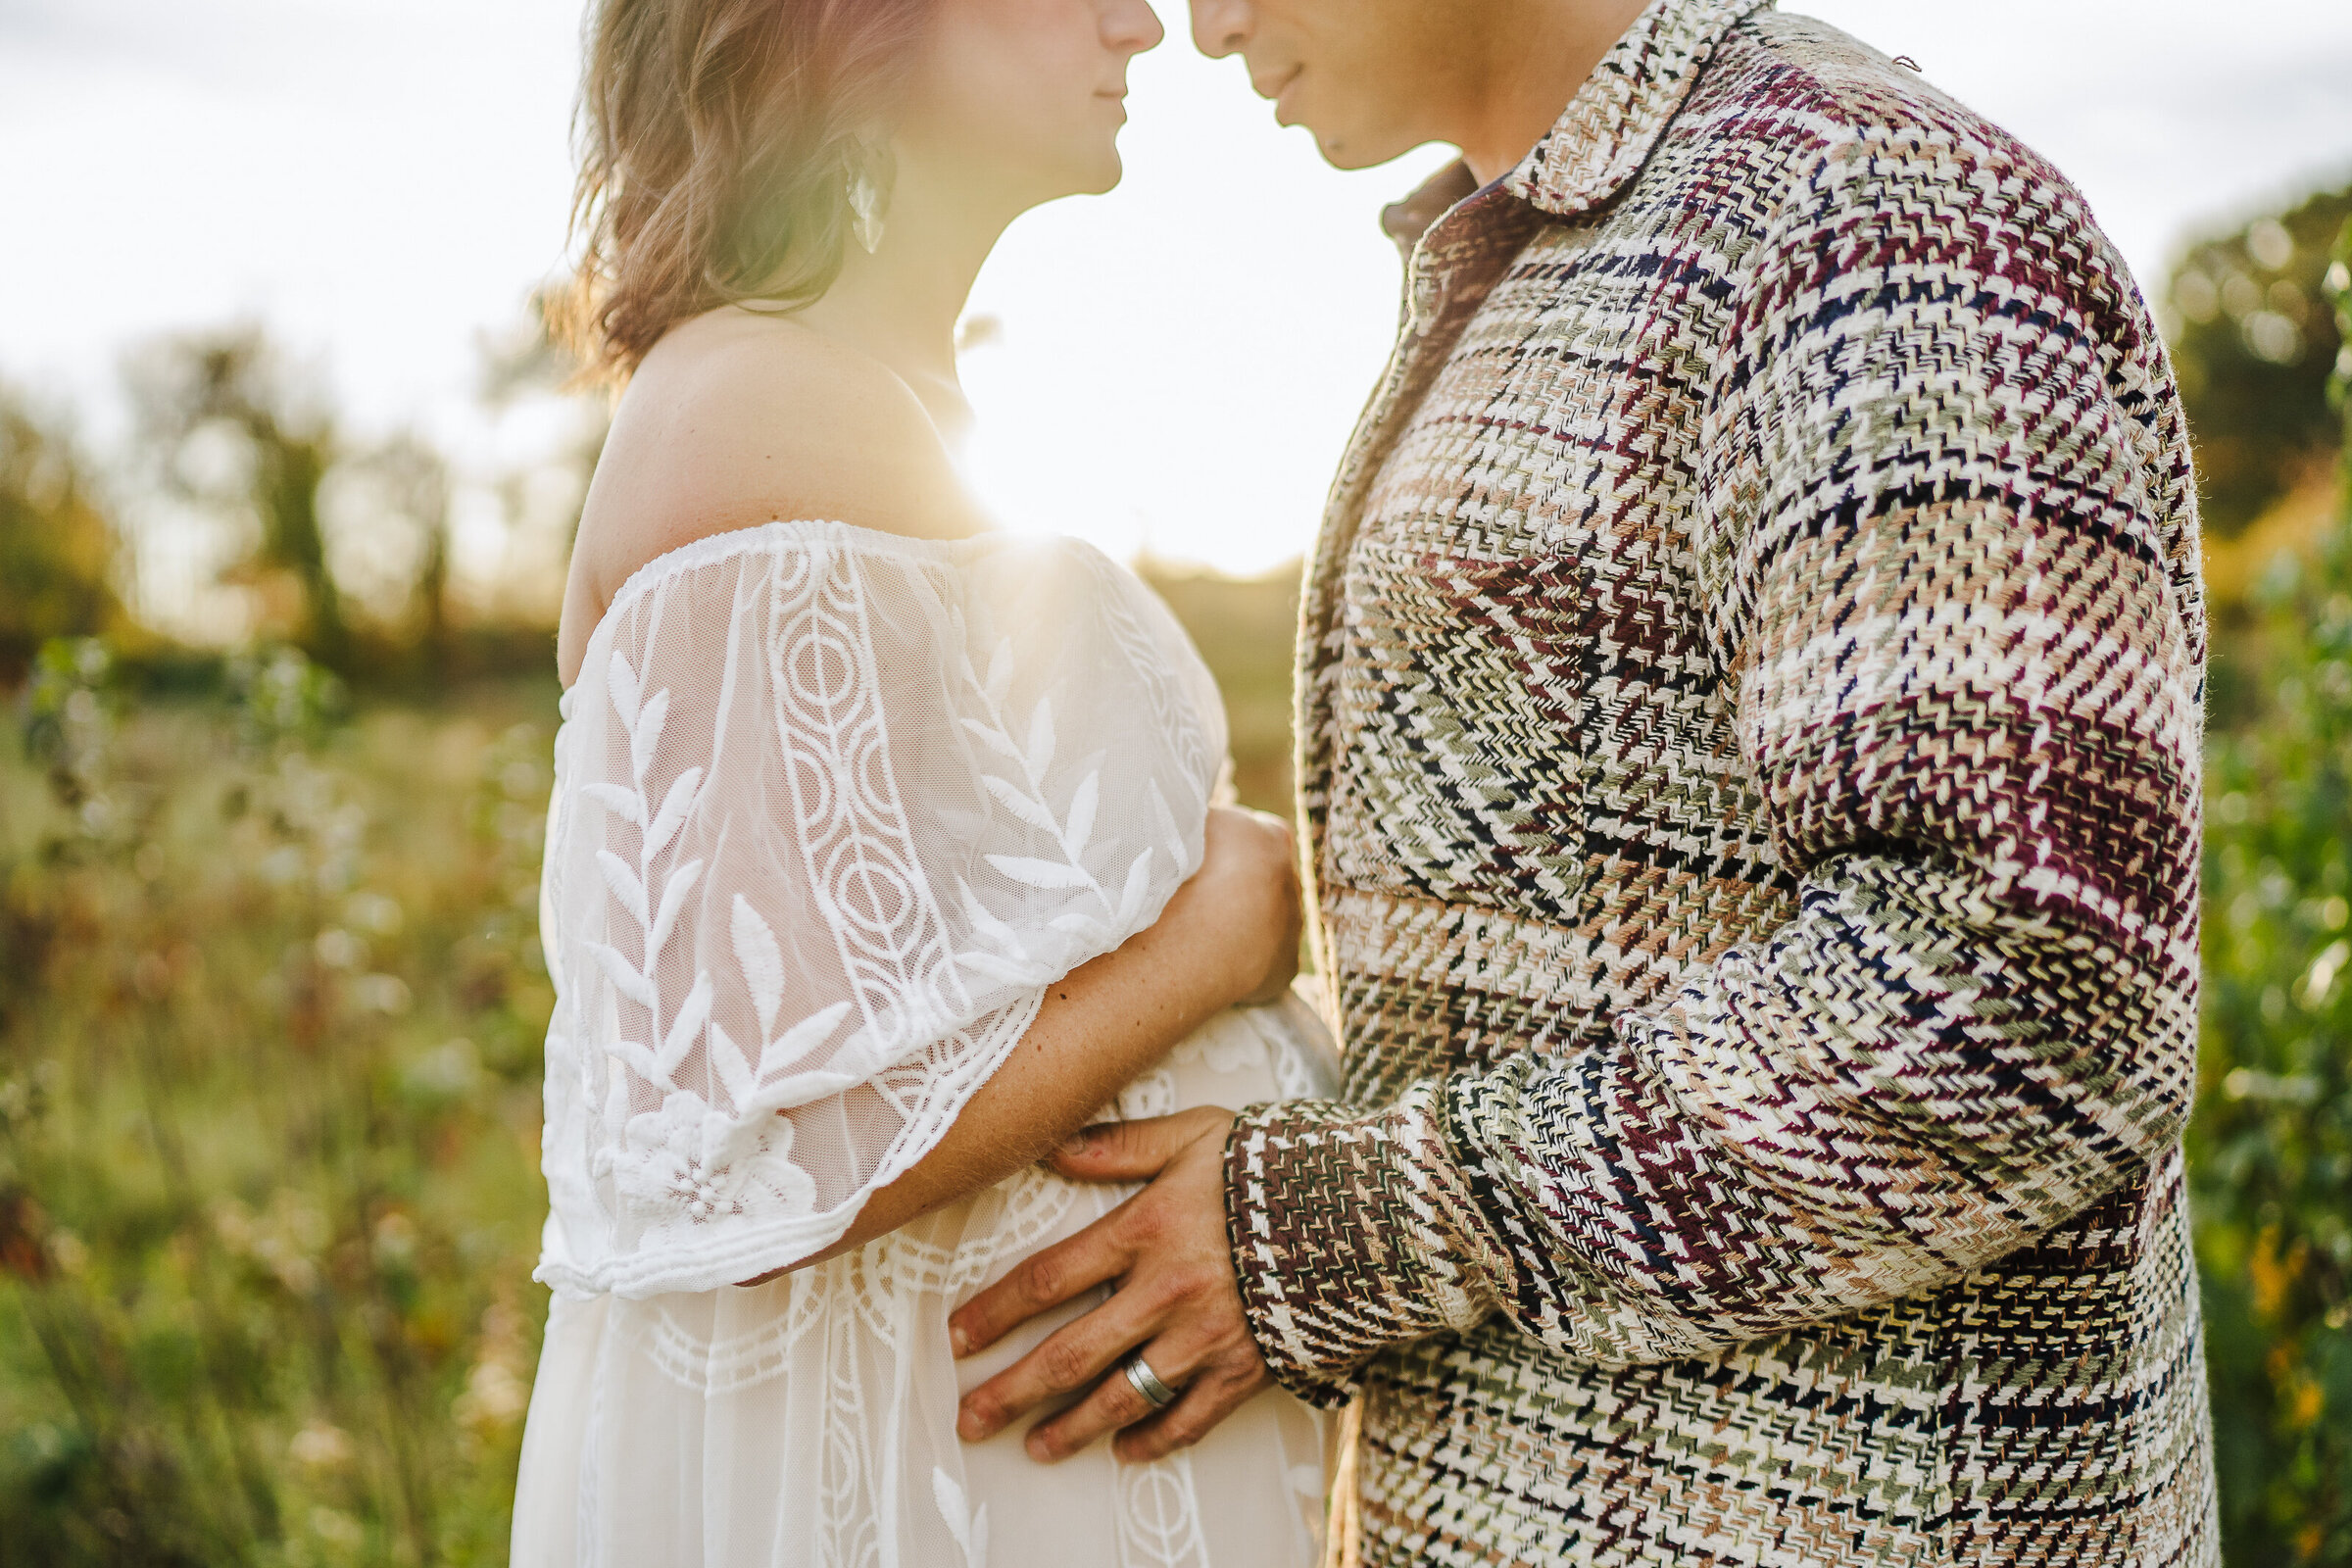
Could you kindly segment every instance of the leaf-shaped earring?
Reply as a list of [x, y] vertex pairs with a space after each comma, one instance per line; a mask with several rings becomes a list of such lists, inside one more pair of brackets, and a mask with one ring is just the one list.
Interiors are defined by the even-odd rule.
[[853, 216], [853, 231], [861, 248], [870, 255], [877, 251], [884, 229], [884, 196], [871, 171], [871, 159], [859, 158], [854, 162], [848, 176], [847, 193]]

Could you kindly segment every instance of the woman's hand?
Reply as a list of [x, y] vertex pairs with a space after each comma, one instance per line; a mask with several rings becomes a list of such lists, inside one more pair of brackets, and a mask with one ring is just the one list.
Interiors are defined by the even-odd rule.
[[1233, 938], [1237, 1004], [1266, 1004], [1281, 1000], [1296, 974], [1303, 920], [1298, 867], [1293, 832], [1288, 823], [1268, 813], [1238, 808], [1212, 808], [1207, 814], [1203, 865], [1179, 896], [1200, 903], [1228, 925]]

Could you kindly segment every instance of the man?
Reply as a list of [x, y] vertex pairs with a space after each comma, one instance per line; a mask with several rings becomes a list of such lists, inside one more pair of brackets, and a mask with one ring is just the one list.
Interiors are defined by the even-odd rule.
[[1158, 1178], [1123, 1210], [1018, 1270], [956, 1320], [971, 1344], [1104, 1280], [1118, 1291], [966, 1400], [966, 1435], [996, 1430], [1054, 1393], [1095, 1390], [1029, 1440], [1048, 1458], [1118, 1427], [1130, 1457], [1185, 1443], [1272, 1377], [1323, 1402], [1358, 1401], [1340, 1544], [1364, 1563], [2212, 1563], [2218, 1554], [2210, 1437], [2180, 1145], [2194, 1074], [2203, 621], [2192, 479], [2176, 390], [2146, 308], [2077, 194], [2039, 159], [1893, 61], [1758, 0], [1195, 0], [1195, 30], [1348, 165], [1447, 138], [1465, 158], [1389, 217], [1411, 252], [1406, 325], [1338, 478], [1305, 590], [1299, 668], [1299, 790], [1320, 970], [1347, 1054], [1346, 1098], [1104, 1128], [1059, 1160], [1074, 1175]]

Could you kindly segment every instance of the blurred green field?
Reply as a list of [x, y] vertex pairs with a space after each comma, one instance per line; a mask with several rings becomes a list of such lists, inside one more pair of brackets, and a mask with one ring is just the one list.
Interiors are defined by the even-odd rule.
[[552, 999], [535, 943], [536, 878], [553, 682], [470, 691], [443, 711], [379, 706], [346, 723], [317, 711], [320, 684], [293, 658], [227, 700], [113, 706], [103, 668], [80, 670], [36, 687], [35, 751], [0, 764], [0, 1564], [503, 1562], [509, 1491], [544, 1302], [528, 1276], [545, 1200], [537, 1173], [539, 1043]]

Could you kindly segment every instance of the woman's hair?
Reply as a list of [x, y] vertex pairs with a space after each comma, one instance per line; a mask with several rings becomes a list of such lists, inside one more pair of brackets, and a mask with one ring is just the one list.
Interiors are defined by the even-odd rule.
[[572, 222], [582, 252], [574, 280], [550, 304], [549, 322], [596, 379], [623, 382], [671, 325], [723, 304], [756, 299], [802, 306], [822, 295], [837, 275], [853, 223], [848, 184], [860, 172], [887, 185], [882, 150], [868, 141], [888, 120], [908, 73], [932, 0], [595, 0], [580, 110], [580, 166]]

